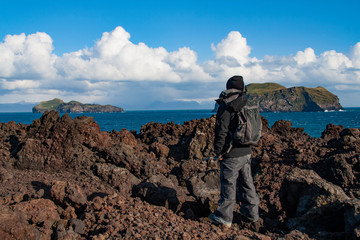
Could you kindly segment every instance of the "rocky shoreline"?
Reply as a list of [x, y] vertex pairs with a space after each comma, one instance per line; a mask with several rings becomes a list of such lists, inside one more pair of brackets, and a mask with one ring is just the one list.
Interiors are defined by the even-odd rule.
[[216, 206], [219, 195], [219, 171], [217, 162], [202, 160], [211, 156], [212, 152], [214, 117], [186, 122], [182, 125], [153, 123], [145, 124], [139, 133], [124, 130], [120, 131], [104, 132], [91, 117], [80, 117], [73, 119], [66, 114], [60, 117], [59, 113], [52, 111], [45, 113], [31, 124], [0, 123], [0, 181], [0, 239], [280, 239], [360, 239], [360, 130], [329, 124], [324, 131], [321, 138], [312, 138], [300, 128], [293, 128], [290, 121], [278, 121], [269, 129], [267, 120], [263, 118], [263, 135], [258, 146], [253, 148], [253, 169], [254, 181], [261, 200], [259, 221], [255, 223], [246, 223], [235, 213], [233, 228], [226, 231], [208, 222], [206, 217]]

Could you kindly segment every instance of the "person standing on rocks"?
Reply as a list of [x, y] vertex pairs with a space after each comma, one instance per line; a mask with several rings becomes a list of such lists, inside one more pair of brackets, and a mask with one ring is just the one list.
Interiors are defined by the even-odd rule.
[[218, 99], [216, 100], [219, 105], [216, 116], [214, 150], [220, 164], [220, 176], [221, 186], [220, 199], [216, 211], [209, 215], [209, 219], [215, 223], [227, 227], [231, 227], [233, 216], [234, 205], [236, 201], [236, 191], [238, 187], [241, 205], [240, 210], [240, 214], [249, 222], [256, 222], [259, 218], [259, 212], [258, 207], [260, 202], [253, 181], [251, 170], [251, 155], [252, 151], [251, 146], [238, 145], [232, 144], [232, 135], [231, 133], [235, 131], [237, 124], [236, 112], [238, 112], [246, 105], [247, 101], [246, 92], [242, 76], [233, 76], [226, 83], [226, 90], [222, 91]]

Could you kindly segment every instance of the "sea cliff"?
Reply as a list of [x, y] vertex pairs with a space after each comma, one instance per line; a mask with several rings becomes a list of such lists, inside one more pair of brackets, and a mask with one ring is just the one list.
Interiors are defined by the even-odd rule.
[[260, 198], [260, 221], [248, 224], [237, 212], [240, 205], [236, 204], [233, 227], [226, 231], [208, 222], [206, 217], [217, 205], [220, 188], [218, 162], [202, 160], [213, 155], [213, 146], [215, 117], [187, 122], [181, 125], [173, 124], [148, 123], [142, 127], [140, 133], [130, 132], [125, 129], [121, 131], [103, 132], [92, 117], [78, 117], [73, 119], [66, 113], [61, 118], [59, 112], [49, 111], [29, 125], [18, 124], [14, 122], [0, 123], [0, 239], [280, 239], [360, 239], [360, 184], [360, 129], [348, 129], [330, 124], [324, 129], [321, 138], [312, 138], [301, 128], [293, 128], [290, 121], [278, 121], [270, 128], [266, 119], [262, 118], [263, 124], [262, 137], [258, 145], [253, 147], [252, 166], [255, 185]]
[[246, 87], [248, 91], [247, 95], [250, 102], [259, 106], [261, 112], [311, 112], [333, 110], [339, 110], [343, 109], [339, 102], [338, 97], [322, 87], [311, 88], [303, 87], [295, 87], [287, 88], [279, 84], [273, 83], [265, 83], [261, 84], [250, 84]]
[[46, 111], [54, 110], [61, 113], [83, 113], [88, 112], [86, 113], [101, 112], [124, 112], [124, 110], [125, 109], [114, 106], [109, 105], [89, 104], [84, 104], [77, 101], [71, 101], [67, 103], [66, 104], [63, 100], [57, 98], [48, 101], [44, 101], [34, 107], [33, 106], [32, 112], [35, 113], [43, 113]]

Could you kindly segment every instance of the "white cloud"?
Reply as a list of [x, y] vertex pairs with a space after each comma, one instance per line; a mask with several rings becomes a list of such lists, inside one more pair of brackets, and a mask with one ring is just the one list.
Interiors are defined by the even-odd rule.
[[14, 103], [18, 102], [23, 101], [31, 103], [38, 102], [51, 99], [58, 97], [62, 97], [68, 94], [67, 92], [55, 89], [35, 89], [29, 88], [31, 89], [15, 89], [9, 93], [8, 93], [1, 95], [0, 99], [3, 100], [0, 102], [7, 103]]
[[234, 66], [239, 65], [243, 65], [249, 61], [249, 56], [251, 49], [247, 44], [247, 40], [239, 33], [241, 32], [233, 31], [228, 34], [228, 36], [215, 46], [213, 43], [212, 48], [215, 53], [216, 59], [224, 64]]
[[101, 40], [98, 41], [95, 46], [95, 52], [98, 53], [98, 57], [101, 58], [107, 59], [111, 59], [117, 56], [121, 55], [121, 51], [127, 46], [129, 46], [133, 45], [129, 40], [131, 35], [127, 32], [121, 27], [117, 27], [116, 29], [111, 32], [107, 32], [103, 33]]
[[51, 53], [53, 49], [52, 40], [50, 36], [45, 33], [38, 32], [27, 36], [23, 33], [19, 35], [7, 35], [4, 42], [0, 44], [0, 66], [0, 76], [14, 78], [51, 78], [55, 76], [57, 70], [52, 66], [57, 57]]
[[358, 42], [355, 46], [351, 47], [350, 52], [350, 58], [352, 62], [354, 67], [359, 68], [360, 68], [360, 42]]
[[198, 54], [188, 47], [183, 47], [169, 53], [164, 47], [151, 48], [144, 43], [133, 43], [130, 39], [130, 34], [121, 27], [117, 27], [113, 31], [103, 33], [100, 39], [95, 42], [94, 46], [58, 56], [53, 53], [54, 46], [51, 37], [45, 33], [7, 35], [0, 44], [0, 92], [0, 102], [23, 101], [33, 102], [59, 96], [65, 100], [76, 100], [88, 102], [110, 103], [119, 105], [123, 102], [130, 101], [134, 104], [148, 103], [154, 101], [172, 101], [180, 99], [184, 101], [198, 100], [202, 102], [216, 98], [225, 85], [226, 80], [233, 75], [243, 75], [246, 83], [259, 82], [278, 82], [288, 87], [301, 85], [311, 87], [320, 85], [335, 91], [346, 98], [344, 92], [360, 88], [360, 41], [350, 48], [349, 54], [341, 53], [331, 50], [316, 55], [314, 50], [310, 47], [298, 51], [295, 55], [285, 56], [266, 56], [262, 59], [251, 57], [251, 47], [247, 44], [247, 40], [240, 32], [232, 31], [219, 42], [211, 45], [215, 58], [198, 64]]
[[311, 48], [306, 48], [305, 51], [298, 51], [295, 57], [294, 58], [298, 65], [302, 65], [306, 64], [313, 63], [316, 61], [316, 56], [314, 50]]
[[5, 44], [0, 44], [0, 76], [3, 77], [7, 77], [11, 76], [11, 75], [14, 70], [14, 64], [13, 66], [14, 58], [14, 54], [11, 50], [11, 49], [5, 46], [3, 45]]
[[22, 80], [8, 81], [4, 79], [3, 78], [0, 82], [0, 85], [2, 89], [12, 90], [15, 89], [27, 89], [36, 88], [40, 87], [40, 83], [38, 81], [30, 80]]
[[327, 51], [321, 54], [320, 58], [319, 60], [322, 67], [329, 69], [333, 69], [337, 70], [340, 69], [344, 69], [352, 67], [352, 63], [348, 57], [341, 53], [337, 53], [336, 51], [332, 50], [331, 51]]
[[122, 27], [118, 27], [111, 32], [107, 32], [103, 33], [102, 38], [97, 42], [93, 48], [80, 50], [72, 53], [66, 54], [55, 63], [60, 73], [64, 78], [73, 79], [103, 80], [124, 81], [142, 81], [147, 80], [177, 82], [181, 81], [180, 77], [165, 60], [169, 54], [163, 47], [155, 48], [150, 48], [143, 43], [135, 44], [129, 41], [130, 35]]
[[360, 89], [360, 85], [354, 85], [356, 86], [351, 85], [347, 85], [344, 84], [340, 85], [335, 85], [335, 89], [340, 90], [344, 91], [343, 90], [359, 91]]
[[197, 64], [197, 55], [194, 51], [187, 47], [183, 48], [182, 48], [177, 51], [169, 53], [166, 59], [167, 62], [172, 68], [181, 78], [184, 81], [196, 80], [197, 81], [209, 81], [211, 78], [209, 74], [204, 71], [202, 67]]

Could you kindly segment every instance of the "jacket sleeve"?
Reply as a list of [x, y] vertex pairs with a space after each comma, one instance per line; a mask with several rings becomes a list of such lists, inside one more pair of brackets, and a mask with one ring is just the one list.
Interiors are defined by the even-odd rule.
[[228, 135], [230, 120], [231, 117], [226, 105], [223, 105], [219, 107], [216, 117], [215, 130], [214, 149], [215, 155], [219, 155], [223, 154], [226, 148], [225, 147], [226, 143], [226, 139]]

